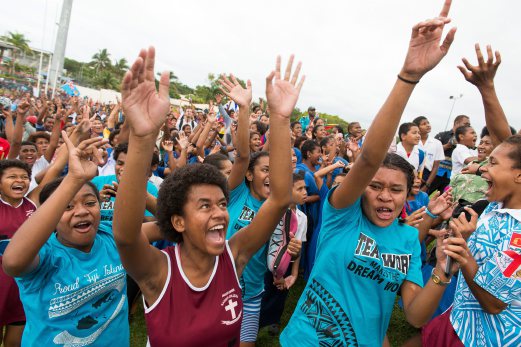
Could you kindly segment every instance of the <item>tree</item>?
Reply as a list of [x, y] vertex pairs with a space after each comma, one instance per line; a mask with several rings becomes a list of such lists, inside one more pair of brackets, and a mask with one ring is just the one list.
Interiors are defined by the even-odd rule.
[[128, 62], [125, 58], [121, 58], [121, 59], [115, 61], [113, 67], [115, 74], [121, 78], [122, 78], [125, 73], [129, 68]]
[[96, 87], [105, 89], [109, 89], [118, 90], [120, 81], [109, 71], [102, 71], [102, 72], [96, 75], [93, 82]]
[[102, 49], [97, 53], [92, 56], [92, 59], [91, 64], [95, 69], [97, 73], [101, 70], [104, 70], [111, 66], [110, 54], [108, 53], [107, 49]]
[[[13, 53], [11, 64], [11, 69], [10, 73], [14, 73], [15, 65], [16, 61], [18, 57], [18, 51], [31, 55], [32, 51], [29, 46], [30, 40], [27, 39], [24, 34], [16, 32], [11, 32], [9, 31], [6, 36], [2, 36], [1, 39], [12, 45], [16, 48]], [[2, 53], [3, 56], [3, 50]], [[0, 59], [1, 61], [1, 56]]]

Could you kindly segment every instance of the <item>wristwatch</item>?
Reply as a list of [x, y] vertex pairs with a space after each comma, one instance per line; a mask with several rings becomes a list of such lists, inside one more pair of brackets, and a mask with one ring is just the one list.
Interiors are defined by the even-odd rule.
[[434, 283], [441, 286], [445, 286], [451, 283], [451, 280], [450, 280], [446, 282], [442, 281], [442, 279], [435, 273], [435, 269], [433, 267], [431, 274], [431, 278]]

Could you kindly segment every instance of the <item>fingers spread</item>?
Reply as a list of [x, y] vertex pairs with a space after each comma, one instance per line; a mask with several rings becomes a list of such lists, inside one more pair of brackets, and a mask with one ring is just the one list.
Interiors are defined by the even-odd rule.
[[445, 38], [440, 48], [444, 54], [448, 54], [447, 53], [449, 50], [451, 45], [454, 40], [457, 29], [458, 28], [454, 27], [450, 29]]
[[478, 63], [481, 67], [484, 63], [484, 61], [482, 53], [480, 47], [478, 43], [476, 43], [475, 46], [476, 54], [478, 62]]
[[160, 97], [164, 99], [169, 99], [169, 89], [170, 85], [169, 76], [170, 76], [169, 72], [165, 71], [161, 74], [158, 92]]
[[291, 76], [292, 67], [294, 59], [294, 55], [292, 54], [289, 59], [288, 62], [287, 66], [285, 71], [284, 80], [289, 81]]
[[449, 13], [452, 1], [453, 0], [446, 0], [441, 11], [439, 16], [442, 17], [447, 17]]
[[141, 58], [141, 64], [139, 65], [139, 69], [137, 72], [137, 74], [138, 82], [141, 83], [145, 81], [145, 63], [147, 59], [147, 50], [143, 49], [142, 48], [139, 54], [139, 58], [137, 59]]
[[144, 70], [145, 68], [145, 76], [144, 76], [147, 81], [151, 81], [154, 82], [155, 80], [154, 75], [155, 55], [155, 48], [152, 46], [150, 46], [147, 52]]

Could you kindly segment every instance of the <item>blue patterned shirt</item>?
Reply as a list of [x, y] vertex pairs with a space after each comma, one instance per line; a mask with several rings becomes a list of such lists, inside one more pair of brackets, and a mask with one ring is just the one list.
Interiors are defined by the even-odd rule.
[[474, 279], [475, 283], [509, 306], [499, 314], [489, 314], [484, 311], [472, 293], [463, 276], [460, 275], [450, 318], [454, 329], [465, 346], [479, 347], [484, 346], [521, 346], [521, 210], [503, 209], [501, 203], [493, 202], [485, 210], [479, 220], [477, 230], [469, 237], [468, 246], [479, 267]]

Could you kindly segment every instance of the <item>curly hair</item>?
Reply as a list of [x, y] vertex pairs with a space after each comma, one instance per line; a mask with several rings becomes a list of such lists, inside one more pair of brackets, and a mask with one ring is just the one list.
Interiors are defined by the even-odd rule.
[[201, 164], [197, 163], [185, 166], [176, 170], [163, 181], [158, 194], [157, 203], [157, 224], [160, 230], [167, 239], [173, 242], [180, 243], [183, 241], [183, 235], [174, 228], [171, 221], [171, 217], [175, 215], [181, 216], [185, 216], [184, 208], [191, 190], [192, 186], [204, 184], [214, 185], [222, 189], [227, 202], [229, 199], [229, 194], [226, 177], [214, 166], [207, 164]]
[[508, 154], [508, 157], [514, 162], [513, 169], [521, 169], [521, 135], [514, 135], [504, 140], [503, 144], [508, 145], [512, 148]]
[[31, 169], [28, 164], [25, 163], [17, 159], [7, 159], [3, 160], [0, 160], [0, 178], [2, 177], [5, 171], [6, 170], [10, 168], [18, 168], [22, 169], [26, 171], [29, 177], [31, 177]]
[[230, 161], [230, 159], [226, 156], [220, 153], [215, 153], [210, 155], [209, 155], [204, 158], [203, 164], [208, 164], [213, 166], [219, 169], [219, 170], [223, 169], [223, 163], [226, 161]]

